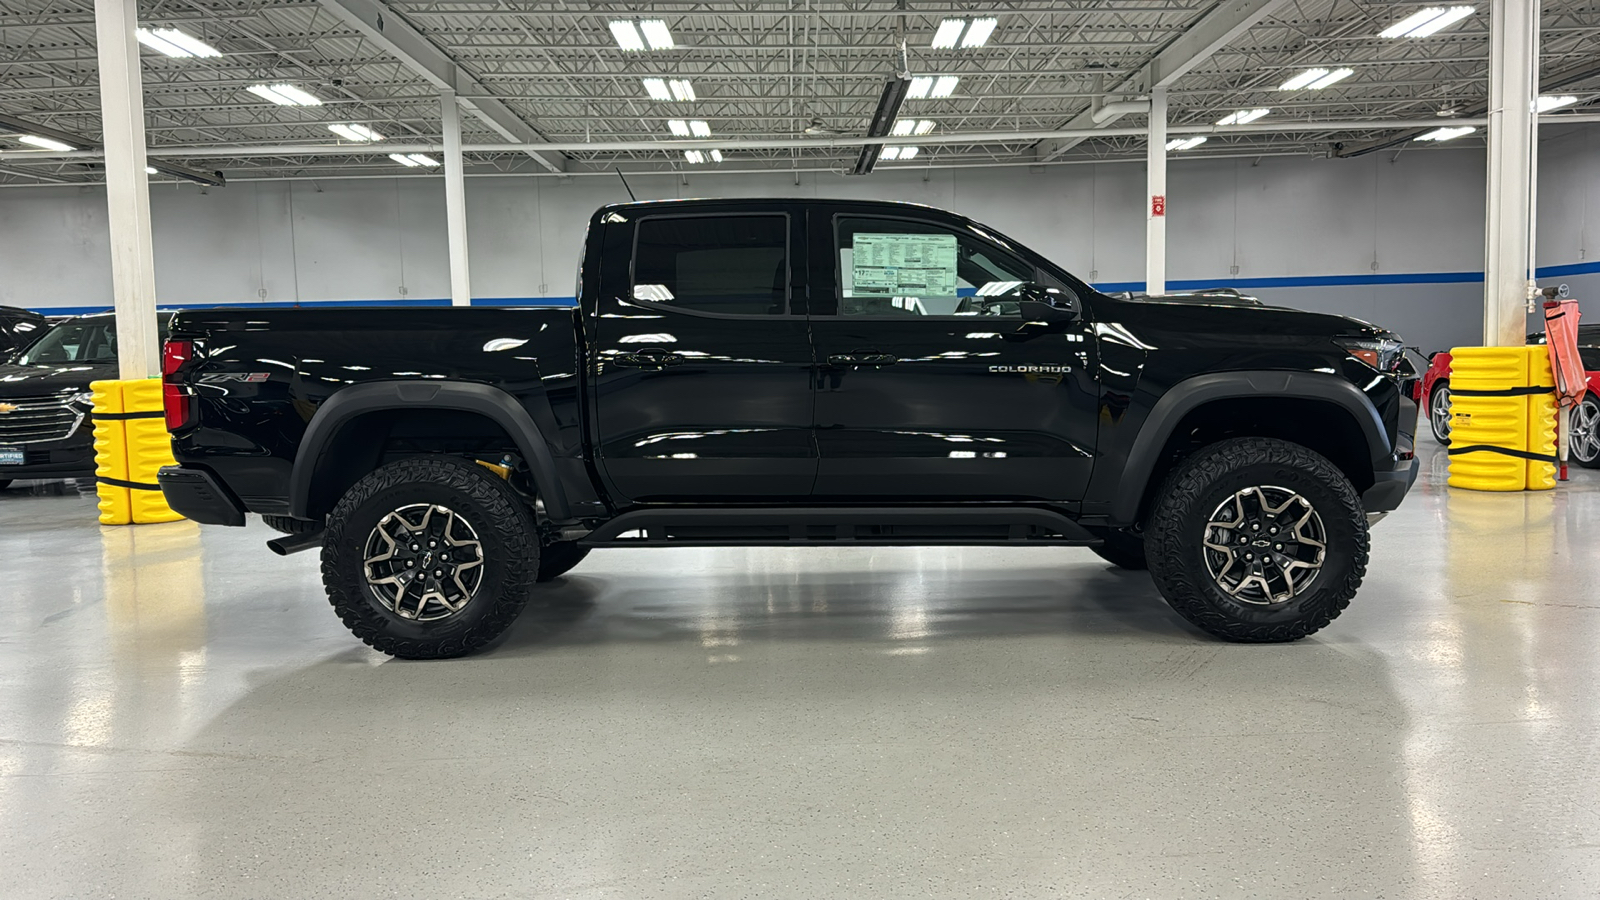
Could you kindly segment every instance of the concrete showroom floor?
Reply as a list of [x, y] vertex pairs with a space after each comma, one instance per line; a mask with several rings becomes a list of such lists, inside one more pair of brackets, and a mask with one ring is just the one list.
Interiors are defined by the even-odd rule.
[[1240, 646], [1211, 640], [1168, 611], [1146, 575], [1120, 572], [1081, 549], [603, 550], [550, 588], [491, 652], [452, 662], [401, 663], [366, 649], [339, 624], [323, 597], [315, 552], [282, 559], [265, 550], [266, 528], [98, 527], [93, 498], [62, 482], [21, 483], [0, 494], [0, 557], [12, 561], [0, 588], [0, 896], [33, 897], [1263, 897], [1597, 897], [1600, 885], [1600, 472], [1580, 470], [1557, 492], [1495, 495], [1445, 489], [1446, 454], [1428, 441], [1421, 481], [1400, 510], [1376, 528], [1367, 582], [1348, 611], [1323, 632], [1296, 645]]

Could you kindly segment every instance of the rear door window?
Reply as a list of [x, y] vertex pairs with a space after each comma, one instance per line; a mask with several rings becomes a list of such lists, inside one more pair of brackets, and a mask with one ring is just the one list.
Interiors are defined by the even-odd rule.
[[786, 315], [789, 311], [788, 216], [780, 214], [732, 215], [653, 216], [639, 221], [634, 254], [631, 296], [634, 301], [673, 310], [709, 314], [747, 316]]

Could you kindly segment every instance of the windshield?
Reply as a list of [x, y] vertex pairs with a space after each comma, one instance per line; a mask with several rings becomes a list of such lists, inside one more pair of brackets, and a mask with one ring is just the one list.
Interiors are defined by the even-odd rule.
[[58, 365], [80, 363], [112, 363], [116, 361], [116, 343], [115, 326], [112, 320], [93, 322], [66, 323], [55, 327], [34, 343], [18, 360], [22, 365]]

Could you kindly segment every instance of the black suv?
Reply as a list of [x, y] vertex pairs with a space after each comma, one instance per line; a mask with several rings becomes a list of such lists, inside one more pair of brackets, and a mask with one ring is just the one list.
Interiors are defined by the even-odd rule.
[[91, 382], [118, 377], [115, 318], [109, 313], [62, 320], [24, 349], [11, 364], [0, 366], [0, 489], [17, 479], [94, 477], [96, 469], [93, 450]]
[[948, 212], [905, 204], [814, 199], [634, 202], [601, 208], [589, 222], [575, 309], [194, 310], [177, 314], [164, 357], [168, 422], [178, 463], [159, 476], [171, 506], [199, 522], [242, 526], [249, 511], [292, 535], [272, 542], [281, 553], [321, 545], [327, 595], [347, 625], [374, 648], [405, 657], [446, 657], [472, 651], [498, 635], [544, 582], [576, 566], [591, 549], [639, 546], [1085, 545], [1123, 568], [1149, 568], [1172, 607], [1204, 630], [1235, 641], [1292, 641], [1325, 626], [1352, 598], [1367, 566], [1369, 521], [1398, 506], [1417, 473], [1411, 444], [1417, 411], [1400, 382], [1412, 375], [1396, 335], [1353, 319], [1266, 307], [1113, 300], [997, 230]]
[[42, 315], [25, 309], [0, 306], [0, 365], [9, 362], [28, 344], [38, 337], [47, 328], [47, 319]]

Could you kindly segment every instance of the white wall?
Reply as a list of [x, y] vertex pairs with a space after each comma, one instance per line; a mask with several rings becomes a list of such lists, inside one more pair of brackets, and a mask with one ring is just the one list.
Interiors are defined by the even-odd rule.
[[[1270, 302], [1357, 316], [1394, 328], [1426, 349], [1476, 342], [1480, 333], [1483, 241], [1484, 156], [1478, 149], [1378, 153], [1353, 160], [1269, 157], [1256, 160], [1173, 160], [1169, 188], [1169, 283], [1203, 280], [1240, 283]], [[158, 295], [162, 304], [431, 299], [449, 295], [441, 179], [397, 179], [236, 183], [220, 190], [162, 183], [152, 188]], [[907, 200], [949, 208], [991, 224], [1098, 284], [1137, 282], [1143, 277], [1143, 166], [1136, 164], [920, 171], [884, 167], [866, 179], [814, 173], [726, 176], [693, 171], [688, 186], [669, 176], [632, 176], [639, 198], [714, 196], [835, 196]], [[468, 179], [467, 186], [473, 294], [481, 298], [570, 297], [583, 227], [596, 206], [627, 198], [615, 177]], [[97, 186], [0, 189], [0, 304], [48, 309], [105, 306], [111, 302], [104, 193]], [[1600, 206], [1600, 127], [1548, 139], [1542, 146], [1539, 265], [1592, 264]], [[1579, 293], [1600, 293], [1600, 274], [1560, 275]], [[1354, 277], [1363, 283], [1327, 283], [1329, 277]], [[1418, 283], [1396, 283], [1413, 274], [1430, 275]]]

